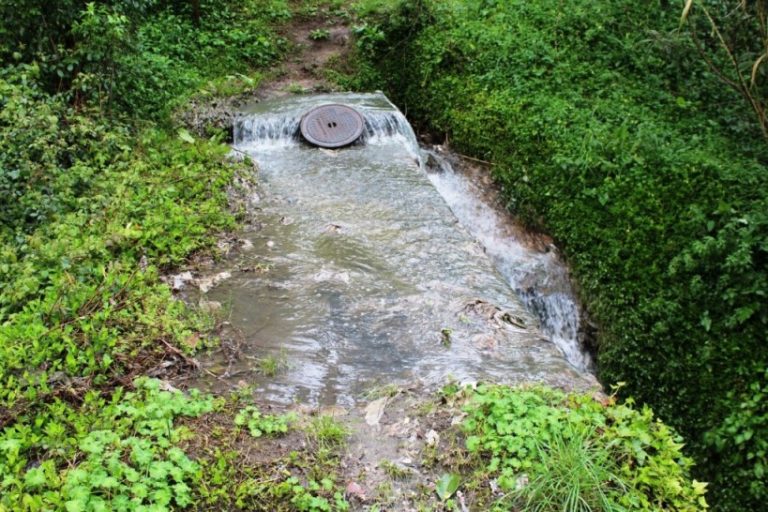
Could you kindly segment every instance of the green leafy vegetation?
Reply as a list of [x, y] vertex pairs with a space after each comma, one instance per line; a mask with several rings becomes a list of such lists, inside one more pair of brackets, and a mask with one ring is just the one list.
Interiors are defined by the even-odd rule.
[[330, 37], [330, 33], [328, 29], [324, 29], [320, 28], [321, 29], [316, 29], [310, 32], [309, 38], [315, 41], [319, 41], [328, 40]]
[[235, 425], [242, 427], [246, 427], [249, 433], [254, 437], [260, 437], [263, 435], [271, 435], [278, 436], [288, 432], [289, 424], [297, 419], [295, 416], [290, 414], [277, 416], [271, 415], [263, 415], [256, 406], [248, 406], [235, 416]]
[[348, 85], [384, 88], [421, 128], [446, 138], [458, 151], [494, 163], [492, 170], [511, 209], [531, 225], [553, 234], [571, 262], [583, 300], [599, 329], [599, 372], [603, 383], [627, 382], [622, 392], [649, 405], [686, 437], [688, 453], [697, 459], [696, 477], [711, 482], [711, 501], [717, 510], [760, 510], [766, 499], [766, 411], [762, 393], [766, 388], [768, 295], [768, 152], [760, 128], [765, 71], [762, 4], [732, 2], [695, 2], [680, 30], [683, 3], [606, 1], [563, 4], [557, 1], [365, 0], [357, 6], [365, 21], [356, 31], [360, 74], [349, 77]]
[[[475, 387], [448, 388], [417, 404], [419, 423], [433, 432], [426, 434], [420, 453], [420, 473], [427, 473], [430, 485], [421, 487], [413, 503], [415, 509], [505, 511], [512, 510], [564, 512], [611, 511], [618, 512], [672, 510], [693, 512], [707, 509], [707, 484], [691, 478], [692, 460], [683, 454], [682, 438], [672, 429], [656, 418], [648, 406], [636, 407], [632, 399], [619, 404], [614, 396], [568, 393], [541, 386], [510, 386], [482, 384]], [[391, 503], [384, 487], [379, 495], [382, 504]], [[389, 484], [395, 485], [398, 476], [390, 475]], [[424, 404], [432, 402], [437, 407], [425, 408]]]
[[[194, 394], [188, 397], [179, 392], [161, 391], [160, 381], [141, 378], [133, 383], [137, 391], [125, 393], [120, 389], [106, 398], [92, 391], [84, 397], [84, 402], [77, 411], [61, 403], [51, 405], [49, 415], [37, 417], [39, 424], [33, 426], [18, 424], [4, 430], [0, 438], [0, 473], [3, 477], [0, 483], [0, 510], [63, 510], [72, 511], [125, 510], [145, 510], [149, 505], [161, 510], [173, 506], [184, 507], [192, 502], [192, 484], [199, 476], [199, 466], [175, 445], [190, 432], [174, 424], [179, 416], [195, 417], [213, 410], [213, 400]], [[52, 447], [44, 453], [40, 447]]]
[[340, 422], [333, 417], [328, 415], [321, 415], [314, 418], [307, 427], [307, 432], [311, 441], [318, 446], [326, 448], [331, 447], [337, 447], [343, 445], [349, 433], [347, 428]]
[[179, 416], [196, 416], [211, 409], [210, 399], [160, 391], [158, 382], [133, 378], [150, 370], [171, 376], [190, 365], [189, 351], [206, 346], [198, 337], [212, 327], [212, 319], [176, 300], [159, 277], [195, 252], [212, 251], [216, 233], [233, 227], [236, 221], [228, 209], [227, 188], [240, 166], [227, 160], [228, 149], [218, 137], [203, 141], [172, 125], [169, 115], [176, 105], [205, 86], [217, 93], [227, 91], [225, 73], [246, 87], [258, 80], [257, 70], [277, 58], [285, 45], [270, 27], [291, 14], [285, 2], [167, 2], [153, 1], [87, 3], [76, 0], [55, 3], [20, 0], [0, 3], [0, 357], [0, 510], [164, 510], [189, 507], [200, 486], [199, 466], [178, 447], [185, 432], [173, 425]]
[[601, 510], [657, 510], [661, 509], [696, 511], [708, 508], [704, 497], [706, 485], [690, 479], [691, 460], [683, 455], [681, 439], [668, 427], [654, 418], [650, 408], [634, 409], [631, 401], [624, 404], [605, 406], [587, 395], [567, 394], [545, 388], [517, 389], [500, 386], [479, 387], [471, 396], [464, 426], [467, 433], [466, 446], [471, 452], [480, 453], [487, 462], [483, 469], [496, 479], [499, 487], [506, 495], [494, 504], [499, 510], [521, 507], [526, 510], [550, 511]]
[[289, 363], [286, 355], [283, 351], [276, 354], [271, 354], [263, 357], [258, 360], [258, 366], [261, 373], [268, 377], [274, 377], [279, 373], [286, 370], [289, 366]]
[[437, 494], [442, 501], [447, 501], [458, 490], [460, 483], [460, 479], [459, 475], [448, 473], [446, 473], [437, 481], [435, 490]]
[[[206, 510], [305, 512], [342, 512], [350, 509], [341, 487], [343, 481], [339, 473], [344, 438], [331, 445], [318, 438], [316, 425], [318, 418], [290, 412], [273, 416], [262, 415], [255, 406], [241, 404], [245, 397], [232, 396], [212, 415], [195, 420], [191, 428], [197, 434], [181, 445], [197, 456], [201, 477], [195, 488], [197, 498], [193, 509]], [[271, 435], [265, 435], [267, 424], [273, 425]], [[260, 430], [255, 435], [248, 430], [254, 425]]]
[[191, 92], [206, 80], [248, 70], [271, 63], [279, 54], [286, 44], [271, 31], [271, 24], [290, 17], [291, 13], [286, 0], [230, 2], [221, 0], [198, 0], [199, 12], [193, 12], [193, 2], [152, 0], [93, 2], [70, 0], [57, 2], [56, 9], [48, 9], [49, 2], [41, 0], [11, 0], [0, 5], [0, 56], [4, 63], [35, 62], [39, 70], [38, 84], [46, 91], [64, 94], [76, 104], [91, 103], [108, 110], [116, 109], [139, 118], [161, 120]]

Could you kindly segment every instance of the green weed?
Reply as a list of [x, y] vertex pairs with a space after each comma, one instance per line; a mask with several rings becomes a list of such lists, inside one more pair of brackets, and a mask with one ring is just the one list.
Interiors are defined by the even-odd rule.
[[635, 410], [628, 404], [604, 406], [587, 395], [569, 395], [543, 388], [517, 389], [500, 386], [479, 386], [466, 409], [468, 415], [463, 426], [467, 434], [466, 446], [469, 451], [483, 456], [486, 462], [481, 471], [496, 475], [499, 487], [509, 496], [501, 504], [502, 508], [513, 504], [537, 511], [559, 510], [600, 511], [626, 510], [653, 511], [659, 503], [664, 503], [676, 510], [693, 512], [708, 507], [704, 498], [706, 485], [690, 479], [689, 472], [693, 462], [684, 456], [679, 438], [665, 425], [655, 420], [650, 409]]
[[452, 334], [453, 330], [449, 328], [442, 328], [440, 332], [440, 342], [443, 347], [450, 348], [452, 341]]
[[309, 33], [309, 38], [314, 41], [322, 41], [330, 39], [330, 31], [327, 29], [315, 29]]
[[[47, 415], [38, 416], [42, 427], [37, 433], [20, 423], [6, 429], [0, 436], [0, 472], [2, 476], [0, 510], [18, 510], [18, 505], [23, 504], [31, 510], [142, 510], [148, 507], [164, 510], [173, 506], [186, 507], [193, 502], [192, 488], [198, 477], [199, 466], [175, 445], [189, 433], [175, 425], [175, 420], [183, 416], [194, 417], [212, 411], [213, 401], [196, 394], [186, 396], [179, 392], [162, 391], [160, 381], [141, 378], [135, 381], [136, 391], [125, 393], [120, 389], [106, 400], [93, 393], [88, 394], [80, 411], [73, 413], [61, 402], [53, 403]], [[44, 460], [37, 459], [37, 454], [42, 447], [55, 447]]]
[[300, 84], [296, 83], [291, 83], [286, 87], [286, 91], [291, 93], [294, 94], [304, 94], [308, 92], [306, 88]]
[[405, 467], [392, 462], [388, 460], [381, 460], [378, 465], [390, 479], [395, 480], [405, 480], [409, 478], [413, 474], [409, 469]]
[[278, 436], [287, 433], [291, 423], [295, 422], [297, 418], [295, 414], [287, 414], [278, 416], [270, 415], [263, 415], [256, 406], [247, 406], [235, 416], [234, 423], [239, 427], [245, 427], [253, 437], [260, 437], [264, 435], [271, 436]]
[[624, 510], [609, 497], [617, 493], [621, 494], [626, 490], [626, 486], [614, 472], [618, 470], [616, 461], [610, 459], [609, 451], [597, 446], [595, 441], [596, 435], [594, 428], [576, 429], [569, 424], [561, 431], [554, 432], [550, 441], [538, 443], [537, 450], [542, 469], [534, 479], [528, 482], [521, 482], [522, 486], [515, 499], [524, 504], [524, 509], [533, 512], [572, 512], [613, 511]]
[[277, 354], [273, 354], [260, 358], [258, 362], [259, 371], [266, 377], [274, 377], [279, 374], [279, 373], [288, 369], [289, 365], [286, 354], [282, 351]]
[[312, 443], [322, 447], [337, 447], [345, 444], [349, 431], [343, 424], [331, 416], [325, 415], [321, 415], [312, 419], [306, 427], [308, 437]]

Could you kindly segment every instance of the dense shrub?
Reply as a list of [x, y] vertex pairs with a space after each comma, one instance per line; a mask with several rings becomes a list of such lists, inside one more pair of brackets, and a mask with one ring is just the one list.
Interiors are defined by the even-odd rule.
[[679, 7], [652, 3], [607, 1], [577, 3], [505, 1], [413, 1], [377, 2], [367, 25], [361, 28], [359, 49], [368, 66], [377, 68], [378, 79], [411, 117], [437, 133], [445, 133], [458, 150], [495, 162], [494, 173], [513, 211], [557, 237], [572, 265], [586, 306], [599, 325], [600, 378], [606, 383], [627, 381], [625, 392], [648, 404], [684, 434], [698, 462], [698, 477], [714, 482], [714, 505], [721, 510], [757, 509], [764, 500], [766, 454], [764, 406], [752, 396], [766, 388], [768, 293], [768, 180], [766, 147], [749, 106], [721, 84], [698, 58], [684, 33], [678, 33]]
[[39, 84], [47, 93], [62, 93], [78, 105], [85, 102], [138, 117], [159, 120], [193, 88], [205, 80], [262, 66], [277, 58], [285, 43], [274, 34], [270, 23], [291, 15], [284, 0], [232, 2], [219, 0], [200, 0], [200, 16], [196, 17], [191, 8], [192, 1], [144, 0], [96, 2], [73, 0], [58, 2], [51, 8], [48, 2], [37, 0], [11, 0], [0, 4], [0, 59], [6, 63], [35, 63]]

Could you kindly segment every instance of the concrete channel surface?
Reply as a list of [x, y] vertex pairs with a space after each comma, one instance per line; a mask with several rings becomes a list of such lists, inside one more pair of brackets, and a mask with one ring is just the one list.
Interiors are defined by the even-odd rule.
[[[232, 276], [210, 290], [203, 299], [224, 304], [230, 311], [231, 335], [241, 338], [241, 358], [227, 364], [221, 351], [202, 361], [211, 373], [256, 386], [263, 398], [280, 403], [303, 402], [322, 405], [351, 405], [372, 386], [415, 381], [437, 385], [448, 379], [513, 383], [537, 382], [573, 389], [598, 388], [594, 376], [567, 363], [562, 351], [543, 333], [479, 243], [460, 224], [421, 166], [422, 154], [408, 121], [381, 93], [302, 96], [260, 103], [242, 113], [235, 126], [235, 149], [258, 163], [257, 189], [252, 193], [253, 228], [240, 234], [246, 241], [244, 250], [218, 264], [212, 273]], [[336, 151], [314, 147], [301, 140], [298, 127], [303, 114], [317, 106], [332, 103], [351, 105], [363, 115], [366, 127], [360, 141]], [[266, 355], [286, 361], [286, 369], [271, 377], [260, 372], [258, 360]]]

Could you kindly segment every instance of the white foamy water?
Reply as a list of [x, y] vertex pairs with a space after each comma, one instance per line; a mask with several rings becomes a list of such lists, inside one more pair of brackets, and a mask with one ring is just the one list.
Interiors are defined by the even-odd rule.
[[593, 365], [591, 357], [582, 347], [579, 338], [580, 311], [567, 275], [567, 269], [552, 246], [543, 251], [532, 247], [520, 239], [520, 229], [511, 222], [509, 214], [493, 202], [498, 199], [495, 194], [487, 194], [488, 183], [478, 183], [478, 176], [458, 172], [439, 152], [429, 151], [438, 164], [437, 168], [428, 173], [429, 178], [463, 226], [478, 240], [499, 271], [522, 300], [531, 313], [539, 319], [542, 330], [562, 351], [569, 362], [581, 371], [592, 371]]

